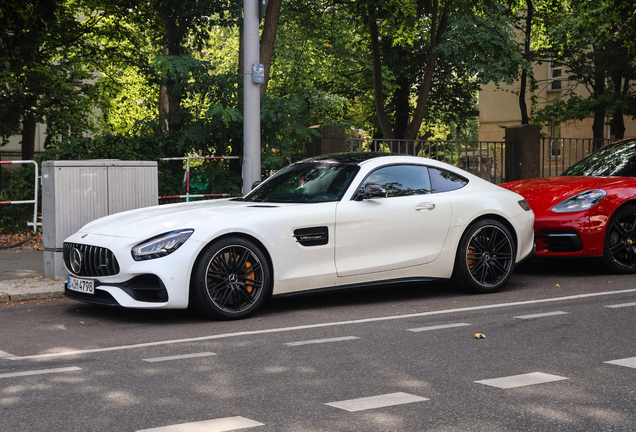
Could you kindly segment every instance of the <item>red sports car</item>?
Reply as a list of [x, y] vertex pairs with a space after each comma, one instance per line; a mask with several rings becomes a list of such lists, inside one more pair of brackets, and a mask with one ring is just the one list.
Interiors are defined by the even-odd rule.
[[531, 179], [506, 183], [501, 186], [522, 195], [535, 213], [535, 225], [536, 257], [599, 257], [605, 268], [612, 273], [636, 273], [636, 137], [613, 143], [594, 152], [568, 169], [560, 177]]

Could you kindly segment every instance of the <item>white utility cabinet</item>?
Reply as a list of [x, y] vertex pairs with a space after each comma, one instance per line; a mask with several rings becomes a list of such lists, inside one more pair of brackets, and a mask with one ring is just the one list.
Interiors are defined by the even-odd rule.
[[64, 267], [63, 254], [63, 243], [66, 238], [77, 231], [88, 222], [107, 215], [127, 210], [158, 205], [158, 181], [157, 162], [147, 161], [109, 160], [51, 161], [43, 161], [42, 182], [42, 216], [44, 255], [44, 276], [53, 279], [64, 279], [68, 273]]

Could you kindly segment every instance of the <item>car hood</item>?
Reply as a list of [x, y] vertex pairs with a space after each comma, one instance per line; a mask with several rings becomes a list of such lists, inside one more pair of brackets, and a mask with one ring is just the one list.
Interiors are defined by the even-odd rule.
[[556, 205], [565, 200], [579, 193], [594, 189], [598, 189], [609, 188], [618, 183], [623, 183], [627, 180], [632, 181], [634, 178], [614, 177], [570, 176], [559, 176], [561, 177], [541, 178], [523, 180], [501, 184], [500, 186], [515, 192], [523, 196], [535, 213], [550, 210]]
[[282, 208], [297, 205], [292, 204], [246, 202], [235, 200], [224, 199], [212, 201], [200, 201], [185, 203], [170, 204], [143, 208], [118, 213], [97, 219], [82, 227], [78, 232], [127, 238], [146, 238], [173, 230], [191, 228], [195, 229], [204, 224], [208, 225], [219, 218], [226, 217], [237, 219], [239, 214], [243, 217], [250, 217], [259, 212], [270, 212]]

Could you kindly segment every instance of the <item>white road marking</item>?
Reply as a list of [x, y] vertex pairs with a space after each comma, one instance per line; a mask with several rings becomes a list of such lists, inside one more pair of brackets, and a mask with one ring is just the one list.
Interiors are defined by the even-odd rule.
[[235, 417], [230, 417], [190, 423], [180, 424], [137, 431], [138, 432], [222, 432], [231, 431], [264, 425], [264, 424], [243, 417], [237, 416]]
[[485, 384], [486, 385], [503, 389], [507, 389], [512, 388], [539, 384], [563, 380], [567, 380], [568, 378], [537, 372], [531, 373], [512, 376], [485, 380], [475, 381], [475, 383]]
[[13, 357], [13, 355], [9, 353], [2, 351], [0, 351], [0, 358], [7, 357]]
[[625, 307], [636, 306], [636, 302], [631, 302], [633, 303], [624, 303], [622, 304], [608, 305], [604, 307], [608, 308], [620, 308]]
[[354, 412], [385, 407], [405, 404], [430, 400], [419, 396], [400, 392], [394, 393], [348, 400], [328, 403], [326, 405], [345, 410], [350, 412]]
[[0, 378], [7, 378], [36, 375], [57, 373], [64, 372], [77, 371], [82, 369], [79, 367], [66, 367], [62, 368], [46, 369], [39, 370], [27, 371], [10, 373], [0, 374]]
[[437, 325], [417, 328], [407, 329], [408, 331], [415, 332], [427, 331], [441, 329], [460, 327], [466, 326], [470, 326], [472, 324], [466, 323], [454, 323], [456, 324]]
[[187, 359], [192, 358], [212, 356], [216, 355], [215, 353], [207, 352], [203, 352], [201, 353], [196, 353], [179, 355], [162, 357], [143, 359], [141, 360], [148, 362], [158, 362], [174, 360]]
[[611, 364], [628, 367], [631, 368], [636, 368], [636, 357], [631, 357], [633, 358], [628, 358], [603, 362], [606, 363]]
[[556, 311], [554, 312], [542, 313], [529, 315], [517, 316], [514, 318], [521, 319], [530, 319], [546, 317], [553, 316], [568, 314], [568, 312], [560, 311]]
[[5, 357], [9, 360], [18, 360], [35, 359], [96, 353], [126, 350], [165, 345], [196, 342], [244, 336], [280, 333], [301, 330], [357, 324], [408, 319], [418, 317], [449, 314], [492, 309], [557, 302], [562, 301], [636, 292], [636, 289], [584, 294], [562, 297], [497, 304], [425, 312], [413, 314], [399, 315], [344, 321], [313, 324], [291, 327], [229, 333], [182, 339], [158, 341], [154, 342], [83, 350], [66, 351], [62, 352], [21, 356]]
[[352, 336], [346, 336], [348, 337], [343, 337], [323, 339], [312, 340], [293, 342], [285, 343], [285, 345], [290, 346], [298, 346], [312, 344], [319, 344], [326, 343], [343, 341], [359, 339], [358, 337]]

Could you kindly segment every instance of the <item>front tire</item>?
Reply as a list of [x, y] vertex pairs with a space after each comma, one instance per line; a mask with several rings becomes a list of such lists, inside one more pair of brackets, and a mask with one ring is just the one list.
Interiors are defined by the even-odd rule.
[[254, 312], [262, 305], [271, 286], [271, 272], [266, 257], [257, 245], [250, 241], [239, 237], [229, 237], [214, 243], [201, 255], [194, 266], [191, 287], [191, 304], [202, 315], [209, 318], [229, 320], [242, 318]]
[[625, 274], [636, 273], [636, 206], [629, 205], [621, 208], [615, 213], [607, 227], [605, 237], [604, 244], [603, 265], [608, 272], [616, 274]]
[[497, 291], [506, 284], [512, 274], [515, 264], [516, 248], [509, 230], [501, 223], [492, 219], [486, 219], [475, 222], [468, 227], [461, 238], [455, 260], [453, 279], [469, 291], [479, 293], [489, 293]]

